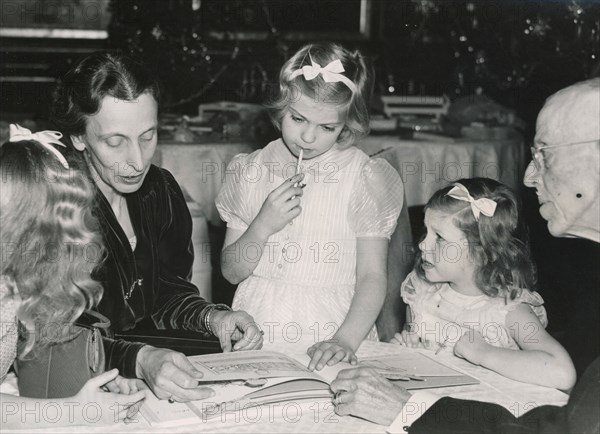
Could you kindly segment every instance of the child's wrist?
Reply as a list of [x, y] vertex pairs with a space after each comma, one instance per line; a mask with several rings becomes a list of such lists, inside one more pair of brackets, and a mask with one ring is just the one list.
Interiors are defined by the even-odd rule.
[[253, 233], [258, 240], [263, 241], [267, 241], [272, 234], [268, 227], [262, 221], [257, 218], [251, 223], [250, 228]]
[[333, 340], [337, 341], [338, 344], [347, 348], [351, 349], [352, 351], [356, 351], [360, 345], [362, 341], [353, 339], [339, 330], [333, 335]]
[[486, 366], [486, 362], [489, 355], [490, 354], [489, 347], [483, 347], [477, 346], [470, 351], [469, 357], [469, 361], [477, 365]]

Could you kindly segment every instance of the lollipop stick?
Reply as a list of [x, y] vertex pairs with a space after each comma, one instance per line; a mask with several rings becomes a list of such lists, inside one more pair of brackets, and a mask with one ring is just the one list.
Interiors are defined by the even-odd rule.
[[[300, 174], [301, 172], [301, 167], [303, 156], [303, 149], [300, 149], [300, 153], [298, 159], [296, 169], [296, 175]], [[293, 185], [296, 187], [300, 184], [297, 182]], [[293, 195], [291, 199], [293, 199], [296, 197], [294, 196]]]
[[296, 170], [296, 175], [300, 174], [301, 170], [301, 166], [303, 158], [303, 149], [300, 149], [300, 153], [298, 159]]

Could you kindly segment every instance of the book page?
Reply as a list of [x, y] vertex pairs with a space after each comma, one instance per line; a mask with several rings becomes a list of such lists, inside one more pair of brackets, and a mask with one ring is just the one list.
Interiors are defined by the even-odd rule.
[[397, 373], [423, 377], [442, 377], [462, 375], [463, 374], [434, 360], [421, 353], [415, 352], [410, 352], [406, 351], [398, 354], [374, 357], [364, 357], [360, 359], [359, 365], [372, 367], [376, 369], [388, 370], [392, 370]]
[[[205, 400], [185, 403], [170, 403], [165, 400], [159, 400], [153, 395], [147, 398], [140, 411], [151, 425], [169, 426], [187, 424], [216, 417], [223, 412], [239, 411], [250, 406], [301, 399], [331, 399], [331, 393], [328, 386], [341, 370], [356, 367], [344, 362], [325, 368], [317, 373], [309, 371], [306, 367], [311, 358], [307, 355], [294, 355], [295, 359], [281, 353], [262, 351], [247, 351], [249, 352], [213, 354], [188, 357], [194, 366], [204, 373], [204, 378], [199, 383], [199, 387], [209, 387], [215, 391], [216, 395]], [[403, 380], [401, 384], [406, 390], [476, 384], [477, 380], [439, 363], [422, 354], [415, 352], [404, 352], [400, 354], [361, 358], [358, 366], [372, 367], [383, 375], [389, 373], [420, 377]]]
[[196, 369], [203, 373], [202, 383], [210, 383], [224, 381], [284, 377], [311, 378], [322, 380], [318, 374], [310, 371], [303, 365], [287, 355], [280, 353], [259, 350], [254, 351], [235, 352], [203, 355], [187, 357]]
[[201, 387], [209, 387], [215, 391], [215, 395], [204, 400], [181, 403], [170, 403], [166, 400], [160, 400], [153, 395], [147, 397], [141, 408], [141, 413], [151, 425], [166, 426], [176, 426], [207, 420], [218, 416], [223, 412], [239, 411], [252, 406], [270, 403], [312, 398], [317, 399], [328, 399], [331, 395], [328, 384], [324, 380], [315, 378], [281, 377], [267, 378], [262, 386], [246, 386], [243, 380], [222, 381], [214, 383], [200, 383]]

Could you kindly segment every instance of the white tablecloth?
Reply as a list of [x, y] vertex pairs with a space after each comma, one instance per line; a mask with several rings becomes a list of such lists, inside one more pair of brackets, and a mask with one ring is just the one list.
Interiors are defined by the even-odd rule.
[[517, 190], [521, 184], [524, 167], [524, 150], [522, 137], [515, 133], [514, 137], [507, 139], [486, 140], [456, 139], [454, 143], [437, 142], [428, 140], [401, 140], [394, 136], [370, 136], [357, 146], [369, 154], [384, 158], [399, 172], [404, 182], [408, 206], [424, 205], [435, 191], [461, 178], [480, 177], [489, 177], [500, 181]]
[[[34, 426], [28, 425], [26, 432], [79, 432], [100, 433], [109, 432], [185, 432], [238, 433], [289, 432], [312, 433], [338, 432], [343, 433], [384, 433], [386, 427], [375, 424], [351, 416], [341, 417], [335, 414], [331, 402], [327, 400], [311, 400], [307, 402], [280, 403], [256, 408], [249, 408], [241, 412], [225, 414], [222, 420], [218, 418], [199, 422], [191, 425], [169, 428], [152, 428], [142, 419], [128, 425], [77, 427], [61, 429], [32, 430]], [[521, 415], [525, 412], [540, 405], [565, 405], [569, 396], [555, 389], [522, 383], [505, 378], [494, 372], [471, 364], [450, 354], [440, 353], [436, 358], [441, 362], [476, 378], [481, 382], [477, 385], [452, 387], [437, 389], [436, 393], [463, 399], [472, 399], [500, 404], [516, 415]], [[397, 345], [365, 341], [358, 351], [358, 357], [385, 355], [403, 351], [412, 351]], [[266, 343], [265, 349], [285, 352], [303, 361], [306, 344], [301, 345], [271, 346]], [[11, 384], [4, 384], [3, 391], [10, 392]], [[33, 414], [27, 417], [33, 418]], [[12, 380], [14, 387], [14, 376]]]
[[154, 158], [153, 163], [170, 171], [181, 186], [188, 203], [193, 219], [193, 233], [192, 238], [195, 255], [192, 281], [199, 289], [200, 295], [209, 301], [212, 301], [211, 256], [211, 249], [207, 225], [208, 221], [214, 225], [222, 225], [214, 202], [221, 187], [227, 164], [236, 154], [252, 152], [251, 146], [245, 143], [224, 143], [195, 144], [160, 143]]
[[[514, 188], [521, 186], [524, 167], [524, 150], [522, 137], [516, 133], [509, 139], [482, 140], [458, 139], [453, 143], [437, 142], [429, 140], [402, 140], [394, 136], [369, 136], [357, 146], [370, 155], [374, 154], [387, 160], [400, 172], [405, 185], [407, 206], [424, 205], [435, 191], [458, 179], [479, 176], [494, 178]], [[257, 146], [248, 142], [216, 142], [214, 143], [188, 144], [160, 143], [155, 158], [155, 163], [170, 170], [188, 195], [198, 204], [200, 210], [211, 224], [221, 224], [214, 202], [221, 186], [227, 165], [236, 154], [252, 152]]]
[[214, 201], [222, 185], [227, 165], [234, 156], [240, 153], [249, 153], [253, 151], [251, 144], [243, 143], [215, 142], [204, 144], [190, 144], [160, 143], [155, 156], [154, 163], [169, 170], [182, 187], [189, 198], [198, 204], [199, 209], [209, 222], [215, 225], [220, 225], [221, 223]]

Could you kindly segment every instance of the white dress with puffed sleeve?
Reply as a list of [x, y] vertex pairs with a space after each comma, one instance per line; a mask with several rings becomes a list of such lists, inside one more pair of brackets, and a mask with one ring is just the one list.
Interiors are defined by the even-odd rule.
[[[455, 343], [460, 339], [463, 334], [474, 330], [479, 331], [489, 344], [498, 347], [514, 349], [520, 349], [506, 325], [506, 315], [523, 303], [529, 305], [545, 329], [548, 323], [543, 298], [536, 292], [523, 288], [519, 296], [512, 300], [508, 300], [503, 297], [491, 297], [484, 294], [473, 296], [465, 295], [455, 291], [448, 283], [431, 283], [421, 278], [413, 271], [407, 277], [401, 287], [401, 294], [404, 301], [411, 309], [412, 319], [410, 331], [417, 334], [421, 339], [442, 344], [444, 349], [452, 351]], [[535, 324], [531, 324], [530, 332], [533, 339], [537, 330]]]
[[[265, 246], [248, 246], [237, 254], [258, 262], [254, 272], [238, 286], [232, 308], [248, 311], [265, 332], [265, 339], [271, 342], [296, 342], [301, 340], [312, 343], [332, 337], [347, 316], [354, 293], [356, 282], [356, 249], [358, 237], [384, 237], [389, 239], [395, 228], [402, 206], [404, 194], [402, 181], [397, 172], [384, 159], [372, 159], [355, 147], [344, 149], [335, 147], [315, 159], [304, 161], [303, 167], [305, 188], [301, 201], [302, 213], [281, 231], [271, 236]], [[281, 140], [277, 140], [249, 155], [237, 155], [229, 165], [224, 185], [218, 196], [216, 204], [222, 218], [231, 229], [245, 230], [258, 214], [267, 195], [295, 173], [295, 159]], [[368, 338], [377, 339], [374, 327]]]
[[0, 276], [0, 323], [2, 327], [0, 334], [0, 382], [4, 381], [6, 374], [13, 363], [17, 355], [18, 328], [16, 317], [16, 313], [21, 301], [17, 293], [13, 294], [5, 278]]

